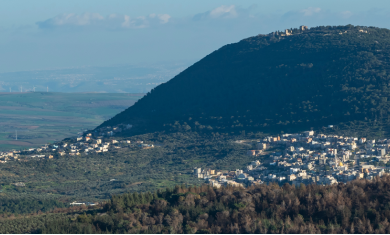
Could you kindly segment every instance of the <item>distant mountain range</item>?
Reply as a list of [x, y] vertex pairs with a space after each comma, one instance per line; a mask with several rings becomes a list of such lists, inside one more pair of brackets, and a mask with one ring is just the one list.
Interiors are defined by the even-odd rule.
[[145, 93], [160, 84], [167, 81], [173, 76], [188, 67], [186, 62], [180, 63], [165, 63], [149, 65], [126, 65], [106, 67], [86, 67], [62, 69], [44, 70], [29, 71], [5, 73], [0, 73], [0, 92], [6, 92], [29, 91], [34, 91], [34, 86], [36, 91], [47, 91], [47, 89], [51, 92], [92, 92], [115, 93]]
[[334, 27], [324, 26], [307, 29], [294, 29], [246, 38], [236, 43], [226, 45], [208, 55], [167, 82], [158, 86], [132, 106], [100, 126], [115, 125], [121, 123], [129, 123], [134, 125], [133, 133], [141, 133], [159, 130], [188, 130], [220, 132], [260, 131], [302, 129], [332, 124], [361, 122], [373, 126], [390, 122], [390, 73], [390, 30], [378, 28], [347, 25]]

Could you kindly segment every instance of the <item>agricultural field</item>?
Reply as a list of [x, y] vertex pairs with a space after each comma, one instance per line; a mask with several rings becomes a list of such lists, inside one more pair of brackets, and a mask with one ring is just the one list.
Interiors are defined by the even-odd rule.
[[113, 93], [63, 93], [41, 92], [26, 92], [24, 93], [16, 92], [14, 93], [0, 93], [0, 151], [12, 149], [22, 149], [39, 146], [48, 143], [61, 140], [65, 138], [77, 135], [78, 132], [93, 128], [132, 105], [145, 94]]

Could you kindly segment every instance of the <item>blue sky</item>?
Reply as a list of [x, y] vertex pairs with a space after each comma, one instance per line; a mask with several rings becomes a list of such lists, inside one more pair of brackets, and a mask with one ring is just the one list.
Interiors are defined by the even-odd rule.
[[180, 0], [150, 1], [98, 0], [88, 1], [76, 0], [59, 1], [47, 0], [1, 0], [0, 5], [0, 73], [19, 71], [41, 70], [90, 66], [108, 66], [134, 64], [172, 63], [185, 61], [190, 64], [195, 62], [223, 45], [236, 42], [250, 36], [298, 26], [303, 24], [311, 27], [319, 25], [343, 25], [347, 24], [362, 25], [390, 28], [390, 1], [382, 0], [360, 1], [361, 0], [326, 1], [304, 0], [300, 1], [284, 0], [261, 1], [207, 0], [188, 1]]

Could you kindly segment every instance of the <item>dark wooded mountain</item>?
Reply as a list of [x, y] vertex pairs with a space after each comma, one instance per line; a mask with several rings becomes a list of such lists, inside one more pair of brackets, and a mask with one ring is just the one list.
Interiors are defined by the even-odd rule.
[[121, 123], [129, 123], [134, 125], [133, 134], [161, 130], [209, 130], [214, 132], [287, 130], [314, 127], [319, 127], [324, 125], [363, 121], [372, 125], [379, 125], [389, 121], [390, 102], [387, 100], [390, 95], [390, 62], [390, 30], [378, 28], [347, 25], [348, 26], [321, 26], [302, 31], [298, 29], [292, 29], [292, 35], [286, 36], [284, 32], [279, 32], [251, 37], [222, 47], [188, 68], [169, 81], [158, 86], [131, 107], [101, 125], [101, 126], [114, 125]]

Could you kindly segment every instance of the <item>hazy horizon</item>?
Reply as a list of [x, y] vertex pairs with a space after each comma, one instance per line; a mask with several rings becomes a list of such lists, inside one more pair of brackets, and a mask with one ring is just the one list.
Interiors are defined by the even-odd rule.
[[341, 25], [352, 24], [390, 28], [390, 2], [381, 0], [373, 1], [285, 1], [281, 0], [269, 2], [226, 0], [188, 2], [166, 1], [107, 1], [103, 0], [93, 1], [76, 1], [56, 2], [42, 0], [40, 1], [2, 1], [0, 11], [0, 32], [4, 35], [0, 40], [0, 93], [18, 89], [22, 86], [29, 90], [37, 89], [45, 91], [48, 85], [52, 92], [147, 92], [154, 87], [169, 80], [186, 68], [224, 45], [237, 42], [244, 38], [302, 25], [312, 27], [320, 25]]
[[139, 65], [98, 66], [83, 66], [72, 68], [42, 70], [22, 71], [18, 72], [0, 73], [0, 92], [19, 92], [34, 91], [34, 87], [37, 92], [49, 90], [51, 92], [68, 92], [119, 93], [146, 93], [158, 85], [167, 81], [188, 67], [188, 63], [167, 63], [169, 64]]

